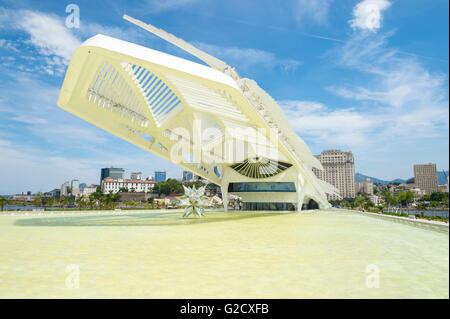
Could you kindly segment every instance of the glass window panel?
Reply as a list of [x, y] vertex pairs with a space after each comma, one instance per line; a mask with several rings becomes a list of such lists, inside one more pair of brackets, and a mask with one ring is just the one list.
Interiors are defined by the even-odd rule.
[[237, 183], [230, 183], [228, 187], [228, 192], [296, 192], [295, 184], [291, 182], [239, 182]]

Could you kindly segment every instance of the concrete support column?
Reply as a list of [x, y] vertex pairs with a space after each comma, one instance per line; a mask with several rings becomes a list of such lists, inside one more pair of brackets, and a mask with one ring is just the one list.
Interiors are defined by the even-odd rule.
[[195, 163], [201, 163], [202, 161], [202, 150], [200, 146], [201, 145], [202, 137], [202, 122], [199, 113], [194, 113], [194, 117], [192, 129], [192, 135], [193, 133], [192, 139], [193, 143], [199, 147], [194, 147], [193, 152], [193, 158]]
[[222, 198], [224, 207], [224, 211], [227, 212], [228, 210], [228, 191], [227, 189], [228, 185], [223, 185], [225, 186], [221, 186]]
[[303, 203], [304, 203], [305, 191], [305, 182], [303, 176], [300, 174], [298, 174], [297, 183], [296, 182], [297, 190], [297, 212], [301, 212]]
[[231, 170], [231, 168], [224, 166], [222, 170], [221, 190], [222, 194], [222, 198], [224, 207], [224, 211], [227, 212], [228, 210], [228, 191], [229, 179], [230, 175], [229, 174], [229, 170]]

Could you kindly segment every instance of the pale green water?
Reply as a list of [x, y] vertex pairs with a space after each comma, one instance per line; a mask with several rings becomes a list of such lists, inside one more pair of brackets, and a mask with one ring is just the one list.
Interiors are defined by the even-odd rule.
[[[204, 220], [195, 219], [183, 220], [179, 211], [151, 212], [128, 211], [120, 213], [83, 213], [75, 212], [71, 215], [0, 216], [0, 298], [37, 298], [60, 297], [66, 298], [117, 297], [146, 298], [449, 298], [449, 238], [446, 234], [349, 212], [337, 211], [320, 211], [302, 214], [230, 213], [209, 213]], [[75, 263], [80, 269], [80, 289], [66, 288], [66, 266]], [[367, 268], [371, 263], [379, 269], [380, 288], [366, 288]]]

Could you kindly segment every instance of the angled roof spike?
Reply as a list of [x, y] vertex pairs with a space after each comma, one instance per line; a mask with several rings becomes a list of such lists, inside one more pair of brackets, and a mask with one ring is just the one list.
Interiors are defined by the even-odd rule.
[[167, 32], [152, 25], [148, 24], [124, 14], [123, 18], [128, 21], [144, 29], [165, 40], [169, 42], [183, 50], [191, 54], [201, 60], [207, 64], [211, 67], [223, 72], [228, 69], [233, 69], [233, 68], [221, 60], [197, 48], [183, 40]]

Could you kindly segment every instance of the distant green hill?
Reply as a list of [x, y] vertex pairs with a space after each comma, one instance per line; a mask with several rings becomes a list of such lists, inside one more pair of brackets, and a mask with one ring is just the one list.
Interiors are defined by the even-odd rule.
[[[355, 176], [355, 182], [361, 182], [365, 180], [366, 178], [370, 178], [374, 183], [378, 183], [382, 185], [396, 182], [400, 183], [404, 183], [408, 180], [398, 178], [391, 181], [382, 180], [377, 178], [361, 174], [362, 173], [356, 173]], [[444, 184], [446, 183], [446, 179], [444, 174], [442, 171], [438, 171], [438, 184]], [[446, 172], [447, 176], [449, 176], [449, 172], [447, 170]]]
[[406, 182], [406, 180], [400, 179], [396, 179], [392, 181], [389, 181], [383, 180], [373, 177], [361, 174], [362, 173], [356, 173], [355, 176], [355, 182], [362, 182], [367, 178], [371, 179], [372, 182], [377, 183], [382, 185], [391, 183], [395, 182], [402, 183]]

